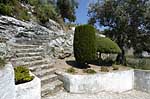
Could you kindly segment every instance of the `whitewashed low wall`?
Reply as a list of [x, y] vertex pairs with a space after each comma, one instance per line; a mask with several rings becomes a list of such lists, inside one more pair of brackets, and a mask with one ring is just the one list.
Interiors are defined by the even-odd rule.
[[14, 99], [41, 99], [41, 83], [40, 79], [35, 76], [33, 80], [29, 82], [22, 84], [16, 85], [16, 98]]
[[0, 99], [15, 99], [15, 91], [14, 76], [14, 70], [11, 64], [6, 64], [4, 68], [0, 68]]
[[63, 72], [59, 72], [57, 71], [58, 76], [59, 74], [60, 81], [61, 79], [64, 83], [64, 88], [68, 91], [72, 93], [96, 93], [102, 91], [103, 91], [120, 92], [118, 93], [126, 91], [133, 89], [134, 85], [134, 70], [127, 70], [125, 71], [121, 71], [105, 73], [101, 73], [89, 75], [74, 75], [67, 73]]
[[150, 93], [150, 70], [134, 70], [135, 82], [134, 80], [135, 84], [134, 86], [136, 90], [143, 91]]

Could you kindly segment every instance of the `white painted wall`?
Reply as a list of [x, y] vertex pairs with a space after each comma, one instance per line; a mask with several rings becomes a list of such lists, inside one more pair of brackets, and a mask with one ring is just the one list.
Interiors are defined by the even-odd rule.
[[119, 93], [122, 92], [127, 91], [133, 89], [134, 85], [134, 70], [128, 70], [124, 71], [120, 71], [107, 73], [101, 73], [90, 75], [74, 75], [62, 72], [57, 72], [57, 75], [58, 73], [60, 79], [64, 82], [64, 88], [68, 91], [72, 93], [96, 93], [102, 91], [119, 92]]
[[15, 83], [14, 78], [14, 70], [11, 64], [9, 63], [10, 64], [6, 64], [4, 68], [0, 68], [0, 99], [15, 99], [15, 85], [14, 81]]

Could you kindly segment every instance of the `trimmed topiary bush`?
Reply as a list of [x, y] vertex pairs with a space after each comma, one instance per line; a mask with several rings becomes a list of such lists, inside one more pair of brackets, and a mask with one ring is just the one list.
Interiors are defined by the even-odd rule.
[[95, 38], [96, 40], [95, 32], [95, 28], [93, 26], [89, 25], [79, 25], [81, 26], [77, 26], [75, 30], [74, 39], [74, 45], [73, 43], [74, 50], [74, 54], [75, 58], [78, 63], [83, 64], [87, 63], [95, 59], [96, 53], [96, 45]]
[[34, 76], [30, 76], [29, 69], [25, 67], [21, 66], [16, 67], [14, 68], [15, 72], [15, 84], [19, 84], [23, 83], [28, 82], [34, 79]]
[[121, 53], [121, 49], [119, 47], [115, 42], [108, 38], [100, 37], [98, 37], [96, 42], [97, 52], [104, 53]]

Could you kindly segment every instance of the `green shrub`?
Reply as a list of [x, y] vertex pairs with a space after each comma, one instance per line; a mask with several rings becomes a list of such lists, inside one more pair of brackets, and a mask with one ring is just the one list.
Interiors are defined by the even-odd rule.
[[112, 68], [114, 70], [119, 70], [119, 67], [115, 65], [113, 65]]
[[0, 58], [0, 68], [4, 67], [6, 63], [5, 59]]
[[96, 42], [97, 52], [104, 53], [121, 53], [121, 49], [119, 47], [115, 42], [108, 38], [100, 37], [98, 37]]
[[102, 66], [101, 68], [101, 72], [109, 72], [109, 71], [108, 67], [106, 67]]
[[38, 5], [35, 10], [36, 14], [36, 15], [38, 19], [41, 23], [45, 23], [49, 21], [49, 19], [57, 20], [56, 19], [57, 14], [54, 6], [50, 4], [45, 4], [43, 5]]
[[95, 59], [96, 53], [96, 45], [95, 38], [96, 40], [95, 32], [95, 28], [90, 25], [80, 25], [82, 26], [77, 26], [75, 30], [74, 39], [74, 45], [73, 43], [74, 50], [74, 54], [75, 58], [78, 63], [83, 64], [87, 63]]
[[23, 66], [19, 66], [14, 68], [15, 72], [15, 84], [19, 84], [23, 83], [28, 82], [34, 79], [34, 76], [30, 76], [29, 69]]
[[66, 72], [68, 73], [75, 74], [76, 72], [74, 68], [69, 68], [69, 70], [68, 68]]
[[91, 69], [84, 69], [83, 72], [86, 73], [91, 74], [95, 74], [97, 72], [95, 70]]
[[11, 16], [11, 15], [13, 11], [13, 7], [9, 5], [1, 3], [0, 4], [0, 14], [7, 15]]

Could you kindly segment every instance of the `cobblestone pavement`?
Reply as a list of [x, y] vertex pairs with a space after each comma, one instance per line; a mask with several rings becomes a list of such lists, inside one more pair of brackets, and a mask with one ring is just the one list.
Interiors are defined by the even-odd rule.
[[45, 99], [150, 99], [150, 94], [143, 92], [133, 90], [133, 91], [126, 92], [118, 94], [118, 93], [105, 92], [101, 92], [97, 94], [72, 94], [65, 92], [60, 92], [58, 93], [54, 96], [50, 96], [47, 98]]

